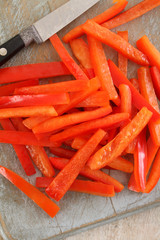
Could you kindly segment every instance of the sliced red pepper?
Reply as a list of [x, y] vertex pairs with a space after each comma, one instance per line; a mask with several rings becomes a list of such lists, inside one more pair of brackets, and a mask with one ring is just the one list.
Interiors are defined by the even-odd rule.
[[[99, 170], [91, 170], [88, 166], [84, 166], [80, 171], [80, 173], [79, 174], [83, 176], [93, 180], [96, 181], [104, 183], [111, 185], [113, 185], [116, 192], [119, 192], [123, 190], [124, 186], [119, 182], [115, 179], [104, 172], [103, 172]], [[60, 170], [64, 168], [67, 164], [69, 161], [68, 159], [60, 158], [54, 158], [50, 157], [50, 160], [54, 167]]]
[[35, 134], [38, 133], [50, 132], [56, 130], [62, 129], [67, 126], [79, 123], [84, 122], [91, 120], [100, 118], [105, 116], [109, 114], [112, 110], [113, 109], [109, 106], [105, 106], [107, 107], [102, 107], [92, 111], [86, 111], [75, 113], [65, 115], [54, 118], [52, 118], [40, 124], [32, 129]]
[[[71, 145], [73, 149], [79, 149], [83, 146], [84, 146], [87, 141], [89, 138], [84, 135], [85, 136], [78, 136], [73, 139], [75, 140], [73, 140]], [[102, 139], [100, 143], [101, 145], [105, 145], [107, 141], [105, 140], [108, 139], [108, 133], [106, 133], [106, 134], [103, 139]]]
[[160, 115], [147, 101], [137, 90], [130, 82], [125, 76], [114, 63], [110, 60], [108, 60], [109, 67], [111, 72], [114, 83], [117, 86], [115, 87], [119, 87], [120, 84], [125, 84], [129, 86], [132, 94], [132, 101], [134, 105], [137, 109], [141, 110], [141, 108], [145, 106], [146, 107], [151, 111], [152, 111], [153, 115], [152, 119], [159, 119], [160, 117]]
[[54, 108], [55, 107], [49, 106], [32, 106], [30, 107], [26, 107], [8, 108], [0, 109], [0, 118], [4, 118], [21, 117], [38, 116], [46, 116], [51, 117], [56, 116], [58, 115]]
[[[35, 146], [29, 145], [31, 146], [26, 146], [31, 157], [33, 161], [38, 168], [42, 173], [45, 176], [50, 177], [54, 176], [55, 173], [53, 168], [51, 164], [50, 163], [49, 159], [43, 147], [39, 146]], [[14, 118], [13, 117], [12, 122], [17, 131], [29, 131], [27, 132], [31, 131], [29, 130], [24, 126], [21, 118]]]
[[[128, 59], [122, 55], [123, 54], [118, 53], [118, 66], [119, 68], [123, 73], [127, 78], [127, 71]], [[128, 42], [128, 31], [119, 31], [116, 33], [124, 39], [124, 40]]]
[[79, 92], [73, 93], [72, 94], [71, 96], [70, 94], [70, 102], [69, 104], [55, 107], [58, 114], [59, 115], [61, 115], [71, 109], [77, 106], [78, 102], [79, 103], [88, 97], [95, 92], [100, 88], [100, 83], [98, 78], [96, 77], [94, 78], [90, 80], [89, 79], [90, 87], [86, 88], [87, 89]]
[[32, 129], [33, 128], [39, 124], [49, 119], [49, 117], [43, 116], [44, 117], [40, 116], [42, 117], [37, 116], [39, 117], [35, 116], [37, 117], [32, 117], [26, 118], [23, 122], [23, 123], [28, 129]]
[[150, 72], [152, 77], [152, 80], [156, 94], [157, 97], [160, 101], [160, 72], [156, 66], [154, 66], [150, 68]]
[[108, 166], [114, 169], [122, 171], [128, 173], [132, 173], [133, 171], [133, 163], [132, 163], [129, 161], [121, 157], [117, 157], [117, 158], [107, 165]]
[[[152, 66], [156, 66], [159, 70], [160, 72], [160, 53], [156, 47], [151, 43], [146, 35], [145, 35], [137, 41], [137, 45], [138, 49], [140, 49], [148, 58]], [[159, 4], [160, 6], [160, 3]]]
[[[27, 176], [30, 176], [36, 173], [36, 171], [32, 162], [28, 154], [28, 152], [25, 146], [23, 145], [17, 145], [13, 144], [13, 147], [22, 166]], [[0, 123], [2, 126], [4, 130], [15, 130], [15, 128], [9, 119], [2, 119], [1, 118]]]
[[141, 191], [140, 187], [138, 187], [137, 182], [136, 184], [134, 173], [133, 173], [130, 178], [129, 182], [128, 183], [128, 189], [132, 191], [139, 192]]
[[32, 185], [25, 180], [21, 177], [15, 173], [8, 169], [2, 166], [0, 166], [0, 174], [2, 175], [12, 183], [24, 193], [32, 200], [41, 208], [51, 217], [53, 218], [57, 213], [59, 211], [59, 207], [47, 197], [41, 192]]
[[53, 94], [57, 93], [72, 92], [77, 92], [81, 91], [85, 89], [89, 86], [89, 81], [83, 80], [73, 80], [69, 81], [55, 83], [42, 85], [40, 85], [31, 87], [27, 87], [17, 88], [14, 93], [14, 94], [19, 95], [19, 94], [23, 95], [40, 94]]
[[114, 100], [118, 99], [118, 95], [114, 86], [110, 71], [108, 65], [104, 51], [102, 44], [99, 41], [92, 37], [88, 36], [88, 41], [90, 53], [91, 61], [96, 75], [99, 79], [101, 84], [102, 89], [107, 92], [107, 94], [109, 98], [109, 100]]
[[[108, 166], [114, 169], [115, 169], [129, 173], [133, 172], [133, 164], [127, 160], [121, 157], [117, 157], [115, 160], [107, 165]], [[79, 149], [83, 146], [84, 146], [87, 141], [86, 139], [81, 137], [78, 137], [74, 139], [72, 143], [72, 148]], [[99, 148], [98, 150], [103, 146], [101, 146], [99, 144]]]
[[63, 158], [67, 158], [68, 159], [72, 158], [75, 154], [76, 152], [72, 150], [67, 149], [60, 147], [51, 147], [50, 150], [50, 152], [56, 156]]
[[[122, 1], [117, 1], [117, 3], [106, 10], [102, 13], [98, 15], [91, 19], [94, 21], [100, 24], [115, 16], [119, 13], [124, 9], [128, 2], [125, 0], [120, 0]], [[83, 35], [83, 31], [82, 26], [84, 25], [80, 25], [76, 27], [69, 32], [63, 37], [63, 41], [65, 42], [69, 42], [69, 41], [82, 35]]]
[[151, 192], [156, 185], [160, 177], [160, 149], [159, 149], [156, 156], [152, 166], [151, 171], [149, 177], [147, 181], [146, 187], [144, 192], [147, 193]]
[[88, 80], [88, 77], [86, 75], [81, 69], [78, 65], [73, 59], [68, 52], [62, 43], [57, 34], [54, 34], [51, 38], [50, 36], [50, 41], [53, 46], [59, 55], [61, 59], [66, 66], [72, 74], [76, 79]]
[[148, 174], [151, 166], [154, 160], [156, 155], [159, 148], [159, 146], [155, 145], [153, 141], [152, 140], [151, 136], [150, 136], [147, 141], [147, 155], [148, 159], [147, 164], [147, 168], [146, 175]]
[[130, 117], [131, 116], [132, 106], [132, 96], [131, 91], [128, 85], [124, 84], [120, 84], [119, 87], [120, 95], [121, 99], [121, 103], [120, 108], [121, 106], [121, 112], [124, 112], [129, 113]]
[[90, 107], [105, 106], [109, 104], [109, 99], [107, 93], [107, 91], [97, 91], [81, 102], [76, 106], [77, 108], [86, 107]]
[[115, 17], [105, 23], [101, 24], [105, 27], [109, 29], [111, 29], [126, 23], [132, 20], [141, 16], [147, 12], [151, 10], [160, 5], [160, 4], [159, 0], [143, 0], [143, 1], [134, 6], [127, 10]]
[[114, 128], [108, 131], [109, 138], [108, 136], [108, 141], [109, 143], [112, 139], [113, 141], [113, 138], [117, 135], [118, 131], [118, 129], [116, 128]]
[[152, 116], [152, 112], [151, 112], [145, 107], [143, 107], [132, 120], [129, 124], [122, 129], [114, 139], [105, 146], [103, 147], [93, 155], [93, 157], [89, 160], [88, 165], [91, 169], [99, 169], [107, 165], [119, 156], [121, 155], [121, 154], [126, 148], [133, 139], [136, 138], [143, 129], [147, 124]]
[[136, 63], [140, 65], [149, 65], [149, 62], [145, 54], [142, 53], [142, 52], [135, 48], [133, 46], [118, 35], [115, 33], [110, 31], [109, 29], [105, 28], [90, 20], [89, 20], [83, 25], [83, 29], [85, 33], [89, 35], [106, 44], [114, 49], [120, 53], [127, 58]]
[[95, 77], [94, 69], [92, 68], [87, 69], [81, 66], [82, 69], [85, 73], [89, 79], [91, 79]]
[[14, 83], [8, 85], [0, 86], [0, 96], [8, 96], [13, 94], [15, 89], [18, 88], [32, 86], [38, 85], [39, 84], [39, 80], [37, 79], [30, 79], [32, 80], [18, 82]]
[[146, 178], [147, 162], [148, 158], [147, 157], [147, 152], [146, 135], [146, 129], [144, 129], [140, 134], [137, 139], [137, 143], [134, 154], [134, 175], [136, 183], [138, 187], [139, 188], [143, 191], [144, 191], [146, 184]]
[[96, 132], [87, 142], [80, 150], [76, 152], [76, 153], [71, 159], [69, 162], [63, 169], [55, 178], [46, 190], [46, 193], [51, 197], [57, 200], [58, 201], [61, 199], [70, 187], [78, 175], [82, 168], [85, 164], [96, 148], [101, 140], [102, 140], [106, 133], [102, 130], [101, 129], [97, 131]]
[[53, 77], [58, 76], [67, 75], [71, 75], [71, 74], [64, 64], [65, 63], [59, 62], [52, 62], [48, 63], [41, 63], [31, 64], [16, 66], [5, 68], [0, 69], [0, 74], [1, 78], [0, 80], [0, 84], [14, 82], [26, 80], [36, 78], [36, 79]]
[[[142, 67], [138, 69], [138, 78], [140, 90], [142, 95], [156, 111], [159, 112], [159, 108], [158, 103], [154, 89], [152, 82], [151, 76], [150, 73], [149, 68], [145, 67]], [[158, 120], [151, 120], [149, 123], [149, 128], [150, 134], [155, 144], [160, 146], [160, 119]]]
[[[95, 195], [109, 197], [113, 197], [115, 194], [114, 190], [114, 186], [113, 185], [109, 185], [99, 182], [88, 181], [80, 180], [76, 179], [70, 187], [69, 190], [70, 191], [80, 192]], [[54, 179], [55, 178], [51, 178], [39, 177], [37, 178], [36, 179], [36, 186], [38, 187], [45, 188], [49, 186]]]
[[66, 93], [60, 93], [56, 94], [49, 94], [31, 95], [22, 95], [6, 96], [0, 97], [0, 108], [16, 107], [35, 106], [40, 106], [55, 105], [68, 104], [70, 100], [69, 97], [70, 96]]
[[126, 153], [134, 154], [135, 149], [137, 142], [137, 138], [135, 138], [127, 147], [125, 150]]
[[103, 118], [89, 121], [85, 123], [82, 123], [78, 125], [71, 127], [61, 132], [51, 136], [50, 140], [53, 142], [57, 142], [60, 141], [62, 142], [68, 139], [72, 139], [75, 137], [85, 133], [90, 132], [96, 129], [103, 128], [115, 127], [115, 125], [118, 126], [120, 125], [122, 121], [127, 120], [129, 117], [130, 116], [126, 113], [118, 113], [120, 114], [115, 114], [107, 116]]
[[70, 45], [73, 53], [80, 63], [85, 69], [90, 69], [92, 68], [92, 64], [91, 63], [89, 49], [87, 43], [81, 38], [77, 39], [75, 39], [70, 41]]
[[43, 140], [43, 139], [38, 141], [34, 134], [32, 132], [20, 131], [2, 130], [0, 130], [0, 143], [16, 144], [19, 145], [27, 145], [42, 146], [51, 147], [55, 147], [55, 144], [47, 140]]

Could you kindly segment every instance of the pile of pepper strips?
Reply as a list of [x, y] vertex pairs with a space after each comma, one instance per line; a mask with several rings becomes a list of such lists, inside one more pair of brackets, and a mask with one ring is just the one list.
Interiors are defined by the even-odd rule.
[[[46, 188], [46, 193], [58, 202], [68, 190], [88, 193], [107, 197], [111, 197], [123, 190], [124, 186], [120, 182], [100, 170], [104, 168], [120, 170], [131, 174], [128, 185], [129, 189], [138, 192], [149, 193], [158, 182], [160, 175], [160, 117], [157, 97], [160, 101], [160, 53], [145, 35], [137, 41], [137, 49], [128, 43], [128, 31], [113, 33], [111, 29], [138, 17], [160, 5], [160, 0], [145, 0], [120, 14], [127, 4], [127, 0], [120, 0], [106, 11], [83, 24], [73, 29], [63, 37], [64, 42], [69, 43], [74, 55], [80, 63], [79, 66], [72, 58], [57, 35], [51, 36], [50, 41], [63, 62], [56, 62], [25, 65], [0, 69], [0, 84], [4, 84], [0, 88], [0, 123], [4, 130], [0, 130], [0, 142], [12, 144], [26, 175], [31, 176], [36, 172], [33, 162], [41, 172], [43, 176], [36, 179], [36, 187], [27, 182], [21, 177], [7, 168], [0, 166], [0, 173], [27, 195], [52, 217], [59, 211], [59, 207], [45, 195], [36, 188]], [[138, 70], [138, 79], [127, 79], [127, 63], [128, 59], [142, 66]], [[39, 79], [60, 76], [73, 75], [75, 79], [65, 82], [51, 83], [39, 85]], [[106, 58], [102, 43], [111, 47], [118, 52], [118, 66]], [[48, 157], [44, 148], [49, 146], [50, 152], [58, 157]], [[129, 153], [133, 155], [133, 163], [124, 157]], [[80, 174], [90, 180], [80, 180], [76, 178]], [[87, 34], [87, 43], [81, 38], [82, 34]], [[55, 176], [54, 168], [59, 169], [59, 173]], [[72, 148], [66, 150], [65, 145]]]

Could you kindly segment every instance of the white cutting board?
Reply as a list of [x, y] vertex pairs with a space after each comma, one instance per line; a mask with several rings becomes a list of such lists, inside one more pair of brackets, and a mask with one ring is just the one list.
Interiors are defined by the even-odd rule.
[[[59, 239], [74, 233], [118, 219], [154, 206], [160, 205], [160, 185], [159, 183], [151, 194], [138, 194], [127, 190], [127, 187], [113, 198], [108, 198], [93, 196], [87, 194], [73, 193], [69, 192], [65, 196], [59, 203], [61, 210], [54, 219], [50, 218], [29, 199], [15, 187], [1, 176], [0, 179], [0, 234], [3, 239], [33, 240], [52, 239]], [[67, 1], [63, 0], [0, 0], [0, 44], [45, 15]], [[160, 18], [160, 7], [135, 20], [116, 29], [121, 30], [129, 30], [129, 40], [134, 46], [137, 39], [138, 39], [146, 33], [160, 51], [160, 32], [159, 28]], [[24, 50], [11, 60], [6, 66], [59, 60], [58, 56], [49, 42], [49, 41], [39, 46], [35, 44]], [[10, 145], [0, 144], [0, 163], [18, 173], [28, 181], [34, 184], [36, 176], [40, 176], [40, 173], [30, 178], [25, 176], [14, 152]], [[62, 37], [68, 30], [103, 11], [107, 8], [111, 6], [111, 1], [106, 0], [101, 0], [98, 4], [84, 14], [60, 32], [58, 36]], [[126, 186], [129, 178], [129, 174], [125, 174], [117, 171], [110, 171], [110, 174], [121, 182]], [[129, 63], [128, 77], [136, 77], [136, 70], [138, 66], [132, 63]], [[105, 46], [107, 58], [111, 58], [116, 62], [117, 57], [114, 51]], [[128, 8], [141, 1], [139, 0], [129, 1]], [[55, 80], [58, 81], [57, 77]]]

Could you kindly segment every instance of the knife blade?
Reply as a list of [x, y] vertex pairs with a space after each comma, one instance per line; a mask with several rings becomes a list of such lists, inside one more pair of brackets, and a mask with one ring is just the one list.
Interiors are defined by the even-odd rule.
[[6, 42], [0, 46], [0, 66], [4, 64], [5, 63], [17, 53], [22, 49], [29, 46], [33, 41], [39, 44], [44, 42], [48, 39], [54, 34], [56, 33], [75, 19], [98, 2], [101, 0], [84, 0], [86, 1], [78, 0], [69, 0], [68, 2], [52, 12], [47, 15], [29, 27]]

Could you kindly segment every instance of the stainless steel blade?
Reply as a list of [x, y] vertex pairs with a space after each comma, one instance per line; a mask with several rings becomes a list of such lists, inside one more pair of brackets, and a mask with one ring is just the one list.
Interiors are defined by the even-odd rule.
[[33, 26], [39, 35], [41, 42], [44, 42], [45, 41], [52, 36], [52, 35], [60, 30], [71, 22], [87, 10], [99, 1], [101, 0], [70, 0], [68, 2], [49, 14], [33, 24]]

